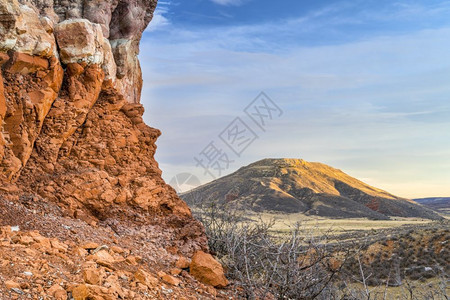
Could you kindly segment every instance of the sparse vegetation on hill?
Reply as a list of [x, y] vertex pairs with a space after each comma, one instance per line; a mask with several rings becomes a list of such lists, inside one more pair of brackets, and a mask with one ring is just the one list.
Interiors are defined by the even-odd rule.
[[300, 223], [285, 229], [282, 234], [273, 229], [274, 222], [266, 218], [258, 220], [253, 213], [249, 214], [228, 204], [222, 204], [218, 202], [199, 202], [193, 209], [197, 218], [201, 220], [205, 226], [210, 248], [225, 266], [228, 276], [239, 287], [240, 297], [244, 296], [248, 299], [413, 299], [446, 299], [449, 292], [447, 285], [450, 268], [447, 263], [450, 259], [448, 243], [449, 238], [448, 221], [426, 223], [419, 225], [406, 225], [390, 229], [342, 232], [338, 235], [316, 230]]
[[433, 219], [442, 219], [437, 213], [410, 200], [401, 198], [379, 189], [370, 186], [350, 176], [339, 170], [320, 163], [314, 163], [296, 159], [265, 159], [241, 168], [234, 173], [199, 187], [180, 196], [189, 204], [193, 204], [200, 199], [204, 201], [218, 201], [222, 203], [230, 203], [235, 207], [260, 212], [272, 211], [286, 213], [303, 213], [307, 215], [334, 218], [367, 218], [381, 220], [386, 220], [393, 216], [400, 217], [415, 217]]
[[362, 247], [361, 254], [350, 258], [343, 271], [344, 276], [354, 277], [354, 270], [361, 266], [361, 272], [365, 274], [366, 278], [366, 285], [371, 286], [387, 285], [390, 286], [400, 286], [414, 282], [415, 285], [422, 285], [431, 279], [440, 279], [444, 282], [448, 280], [447, 275], [450, 274], [450, 267], [448, 263], [450, 260], [450, 254], [448, 243], [450, 236], [450, 231], [447, 229], [449, 224], [440, 224], [434, 223], [421, 228], [415, 228], [415, 230], [408, 228], [401, 230], [395, 235], [375, 240], [367, 241]]

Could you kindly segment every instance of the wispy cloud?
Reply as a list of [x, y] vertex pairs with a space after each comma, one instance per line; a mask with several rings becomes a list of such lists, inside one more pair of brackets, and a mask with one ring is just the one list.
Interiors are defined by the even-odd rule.
[[212, 2], [219, 5], [228, 6], [238, 6], [243, 4], [244, 2], [244, 0], [209, 0]]
[[163, 29], [167, 28], [171, 23], [167, 15], [169, 14], [169, 10], [172, 3], [171, 1], [159, 1], [156, 9], [154, 13], [153, 18], [146, 30], [146, 32], [154, 32]]
[[450, 1], [441, 1], [437, 3], [415, 3], [398, 1], [391, 4], [393, 8], [390, 13], [386, 12], [385, 17], [410, 19], [420, 15], [420, 16], [425, 17], [441, 17], [450, 13]]
[[[300, 44], [308, 45], [312, 43], [325, 44], [345, 43], [358, 39], [366, 39], [368, 36], [365, 30], [369, 31], [371, 36], [380, 36], [388, 32], [395, 33], [396, 29], [401, 34], [405, 33], [405, 28], [417, 26], [417, 31], [421, 28], [434, 28], [432, 24], [436, 23], [438, 28], [444, 27], [442, 23], [449, 23], [445, 17], [450, 10], [450, 0], [439, 4], [411, 4], [404, 2], [394, 2], [378, 10], [362, 6], [361, 2], [345, 1], [339, 1], [313, 10], [303, 16], [278, 19], [261, 23], [252, 23], [243, 25], [191, 27], [189, 23], [184, 26], [170, 26], [169, 12], [170, 2], [165, 2], [157, 8], [155, 19], [147, 30], [153, 31], [164, 29], [165, 36], [160, 37], [163, 42], [170, 39], [179, 43], [185, 41], [186, 45], [197, 42], [204, 42], [204, 47], [211, 48], [210, 43], [228, 50], [243, 51], [273, 52], [284, 51]], [[218, 15], [206, 15], [201, 12], [183, 12], [183, 14], [196, 15], [212, 20], [225, 18], [220, 11]], [[242, 0], [214, 0], [223, 3], [235, 4], [242, 3]], [[395, 28], [394, 23], [400, 28]]]

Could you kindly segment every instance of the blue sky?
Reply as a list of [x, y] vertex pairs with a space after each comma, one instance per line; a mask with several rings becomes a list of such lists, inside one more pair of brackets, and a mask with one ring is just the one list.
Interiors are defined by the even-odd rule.
[[[164, 135], [158, 140], [157, 159], [167, 182], [180, 173], [193, 173], [204, 184], [212, 179], [193, 161], [211, 141], [234, 161], [221, 174], [228, 174], [242, 166], [266, 157], [286, 157], [326, 163], [368, 183], [404, 197], [450, 196], [450, 16], [450, 1], [321, 1], [211, 0], [171, 1], [160, 1], [154, 19], [142, 38], [140, 58], [144, 76], [144, 87], [141, 101], [146, 108], [145, 119], [149, 125], [161, 129]], [[254, 130], [258, 137], [240, 156], [234, 156], [218, 136], [238, 116]], [[263, 132], [242, 111], [263, 90], [284, 112], [282, 117], [272, 119]]]

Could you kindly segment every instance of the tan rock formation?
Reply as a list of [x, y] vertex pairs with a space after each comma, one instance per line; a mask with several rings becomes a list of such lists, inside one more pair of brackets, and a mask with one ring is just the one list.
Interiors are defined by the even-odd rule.
[[[0, 217], [0, 225], [16, 225], [43, 230], [48, 236], [9, 233], [7, 246], [18, 245], [46, 249], [55, 256], [66, 259], [73, 254], [81, 257], [91, 263], [77, 272], [79, 278], [70, 285], [57, 284], [32, 294], [46, 293], [57, 299], [65, 299], [70, 292], [76, 300], [92, 296], [133, 298], [140, 288], [147, 289], [162, 283], [141, 265], [141, 261], [164, 255], [168, 274], [179, 254], [190, 258], [194, 252], [201, 250], [208, 251], [203, 226], [193, 218], [188, 207], [164, 181], [154, 157], [159, 130], [147, 126], [142, 119], [144, 108], [139, 104], [142, 80], [138, 57], [139, 41], [156, 8], [156, 0], [112, 0], [104, 1], [70, 0], [0, 0], [0, 207], [3, 213]], [[60, 221], [67, 217], [78, 225], [97, 230], [96, 236], [101, 228], [109, 228], [107, 236], [99, 234], [107, 242], [123, 241], [130, 244], [130, 250], [114, 251], [103, 249], [95, 251], [99, 244], [71, 246], [61, 240]], [[122, 263], [141, 269], [127, 275], [135, 279], [136, 292], [119, 288], [118, 277], [107, 276], [102, 270], [119, 271]], [[181, 285], [179, 269], [161, 280], [171, 286]], [[74, 231], [66, 238], [76, 240], [86, 233]], [[27, 255], [38, 255], [30, 248]], [[156, 245], [163, 250], [155, 253]]]
[[0, 117], [2, 122], [0, 155], [0, 175], [4, 185], [13, 183], [60, 205], [69, 215], [86, 219], [91, 215], [101, 214], [105, 219], [108, 209], [126, 211], [130, 206], [155, 214], [174, 214], [191, 219], [189, 209], [161, 179], [161, 173], [153, 157], [156, 149], [155, 142], [160, 132], [145, 125], [142, 119], [143, 107], [138, 103], [142, 81], [137, 55], [140, 36], [151, 18], [156, 2], [152, 0], [128, 1], [73, 1], [65, 6], [63, 1], [12, 1], [0, 0], [2, 39], [0, 43], [2, 68], [0, 90]]

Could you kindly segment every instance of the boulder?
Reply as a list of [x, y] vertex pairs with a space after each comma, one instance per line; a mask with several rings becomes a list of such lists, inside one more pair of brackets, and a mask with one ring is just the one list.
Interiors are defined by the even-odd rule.
[[51, 296], [57, 300], [66, 300], [67, 298], [67, 292], [58, 284], [54, 284], [47, 290], [47, 294], [50, 296]]
[[20, 289], [21, 288], [20, 284], [14, 281], [10, 280], [9, 280], [5, 282], [5, 285], [7, 289], [11, 289], [16, 288]]
[[194, 254], [190, 266], [190, 274], [198, 280], [203, 283], [211, 285], [215, 287], [223, 288], [228, 285], [228, 280], [226, 279], [222, 265], [214, 259], [212, 255], [209, 254], [202, 251], [199, 251]]
[[181, 280], [173, 276], [166, 274], [161, 277], [161, 278], [163, 281], [171, 285], [178, 286], [181, 282]]
[[149, 273], [141, 269], [140, 269], [134, 273], [134, 279], [138, 282], [150, 288], [154, 288], [158, 283], [158, 279]]
[[190, 260], [185, 257], [181, 256], [177, 261], [175, 266], [180, 269], [188, 269], [190, 264]]
[[86, 300], [89, 296], [89, 290], [87, 285], [83, 284], [76, 286], [72, 291], [72, 296], [74, 300]]
[[96, 285], [100, 284], [101, 280], [101, 275], [99, 270], [98, 269], [90, 268], [88, 269], [86, 269], [82, 271], [83, 279], [84, 281], [89, 284]]

